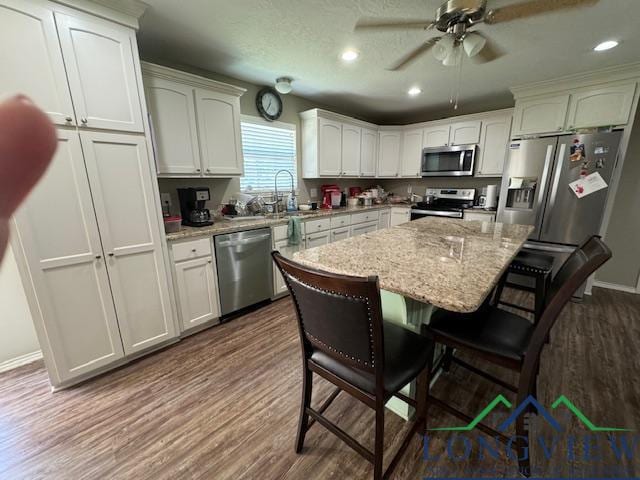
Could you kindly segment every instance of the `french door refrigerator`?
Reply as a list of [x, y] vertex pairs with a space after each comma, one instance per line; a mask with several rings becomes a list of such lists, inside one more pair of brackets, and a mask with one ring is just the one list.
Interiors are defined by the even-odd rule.
[[[554, 270], [558, 269], [571, 252], [589, 236], [599, 233], [612, 175], [616, 162], [622, 132], [616, 131], [511, 141], [509, 149], [509, 155], [503, 175], [498, 210], [498, 222], [534, 225], [535, 229], [525, 247], [544, 251], [554, 257]], [[579, 198], [571, 187], [570, 183], [597, 172], [607, 186]]]

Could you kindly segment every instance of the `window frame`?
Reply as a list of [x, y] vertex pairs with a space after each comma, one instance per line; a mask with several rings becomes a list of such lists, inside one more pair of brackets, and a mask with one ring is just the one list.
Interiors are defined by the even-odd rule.
[[[291, 123], [279, 121], [269, 121], [257, 116], [242, 114], [240, 117], [240, 123], [248, 123], [258, 125], [289, 130], [293, 132], [293, 142], [295, 151], [294, 160], [295, 171], [294, 180], [294, 184], [296, 191], [299, 189], [299, 179], [298, 177], [299, 161], [298, 142], [297, 144], [298, 137], [297, 126], [295, 123]], [[240, 177], [240, 191], [243, 193], [263, 195], [266, 194], [274, 194], [274, 188], [266, 189], [257, 189], [247, 190], [242, 187], [242, 177]], [[244, 150], [243, 152], [243, 163], [244, 161]]]

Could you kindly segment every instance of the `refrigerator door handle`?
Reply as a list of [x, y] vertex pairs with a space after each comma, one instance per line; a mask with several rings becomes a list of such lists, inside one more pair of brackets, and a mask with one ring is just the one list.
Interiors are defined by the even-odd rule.
[[[553, 179], [551, 191], [548, 206], [548, 211], [553, 211], [555, 205], [558, 189], [560, 176], [562, 171], [562, 167], [561, 162], [563, 162], [566, 148], [566, 144], [562, 143], [559, 150], [558, 159], [556, 163], [555, 174]], [[547, 233], [550, 227], [551, 222], [546, 222], [544, 233]]]
[[548, 145], [547, 147], [544, 166], [540, 183], [540, 187], [537, 193], [538, 194], [535, 225], [537, 231], [539, 236], [543, 215], [543, 207], [544, 205], [547, 181], [549, 174], [549, 169], [553, 159], [553, 154], [555, 145]]

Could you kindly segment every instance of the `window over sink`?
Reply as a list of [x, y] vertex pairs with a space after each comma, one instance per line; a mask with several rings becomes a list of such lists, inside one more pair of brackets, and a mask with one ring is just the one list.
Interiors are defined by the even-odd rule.
[[[243, 192], [270, 192], [274, 190], [274, 177], [278, 171], [284, 169], [293, 173], [295, 189], [297, 186], [296, 125], [280, 122], [266, 122], [256, 117], [243, 116], [241, 122], [242, 144], [244, 160], [244, 174], [240, 179], [240, 187]], [[278, 179], [278, 190], [289, 191], [291, 187], [291, 178], [287, 175], [281, 175]]]

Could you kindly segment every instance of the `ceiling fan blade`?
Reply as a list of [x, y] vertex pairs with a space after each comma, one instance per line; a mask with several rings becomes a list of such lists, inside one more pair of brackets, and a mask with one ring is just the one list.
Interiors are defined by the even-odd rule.
[[372, 30], [399, 30], [416, 29], [427, 30], [435, 24], [432, 20], [418, 20], [396, 19], [364, 18], [358, 21], [354, 28], [355, 31]]
[[492, 24], [501, 23], [548, 13], [593, 5], [600, 0], [528, 0], [522, 2], [500, 8], [489, 10], [485, 16], [484, 23]]
[[435, 37], [428, 40], [414, 49], [404, 56], [399, 60], [392, 66], [386, 70], [393, 71], [397, 71], [403, 68], [423, 54], [429, 51], [442, 37]]
[[471, 62], [478, 64], [482, 64], [490, 62], [495, 60], [505, 55], [506, 53], [503, 49], [498, 46], [495, 42], [483, 35], [486, 41], [485, 45], [479, 53], [473, 57], [471, 57]]

